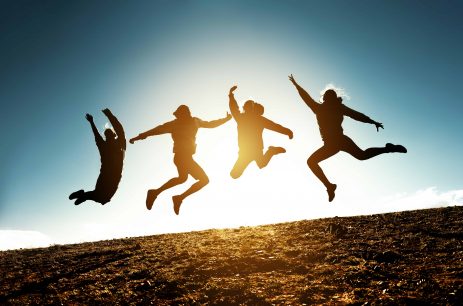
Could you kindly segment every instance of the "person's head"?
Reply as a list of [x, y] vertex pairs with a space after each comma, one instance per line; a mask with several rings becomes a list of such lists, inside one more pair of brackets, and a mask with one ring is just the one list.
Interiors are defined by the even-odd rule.
[[243, 108], [244, 112], [247, 113], [252, 113], [253, 111], [255, 102], [252, 100], [248, 100], [244, 103]]
[[342, 103], [342, 98], [337, 95], [336, 91], [335, 91], [332, 89], [327, 89], [323, 95], [323, 103], [335, 104], [336, 103]]
[[173, 114], [177, 119], [182, 119], [191, 118], [191, 113], [189, 107], [185, 105], [180, 105]]
[[108, 128], [106, 128], [104, 132], [105, 137], [106, 141], [111, 141], [115, 139], [116, 137], [116, 135], [112, 129]]
[[260, 116], [264, 114], [264, 106], [259, 103], [255, 103], [254, 106], [254, 112], [255, 114]]

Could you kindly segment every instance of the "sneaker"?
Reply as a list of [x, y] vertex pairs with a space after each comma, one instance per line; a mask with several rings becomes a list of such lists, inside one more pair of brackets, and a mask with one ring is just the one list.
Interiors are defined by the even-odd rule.
[[337, 187], [337, 185], [335, 184], [331, 184], [331, 185], [328, 189], [327, 187], [327, 191], [329, 198], [329, 202], [332, 202], [335, 196], [335, 191]]
[[182, 201], [181, 196], [173, 196], [172, 198], [174, 206], [174, 211], [177, 216], [179, 214], [179, 210], [183, 200]]
[[84, 197], [80, 197], [73, 203], [76, 205], [78, 205], [86, 201], [87, 199]]
[[286, 151], [283, 147], [279, 147], [269, 146], [268, 151], [272, 152], [272, 155], [281, 154], [281, 153], [285, 153]]
[[148, 189], [146, 200], [146, 208], [149, 210], [151, 210], [152, 207], [158, 195], [158, 194], [156, 189], [150, 189], [149, 191]]
[[83, 196], [84, 190], [79, 190], [77, 191], [76, 191], [70, 194], [69, 197], [70, 200], [75, 199], [81, 196], [82, 194]]
[[395, 145], [387, 142], [386, 147], [389, 151], [389, 152], [406, 153], [407, 153], [407, 149], [404, 146], [400, 145]]

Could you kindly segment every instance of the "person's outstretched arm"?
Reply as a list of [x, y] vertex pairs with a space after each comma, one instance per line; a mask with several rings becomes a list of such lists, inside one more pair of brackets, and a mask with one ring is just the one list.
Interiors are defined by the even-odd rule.
[[101, 111], [106, 115], [114, 129], [118, 137], [118, 141], [121, 147], [125, 150], [126, 150], [126, 142], [125, 133], [122, 125], [119, 121], [112, 113], [108, 108], [105, 109]]
[[366, 123], [373, 124], [376, 126], [378, 132], [380, 127], [384, 129], [383, 124], [375, 121], [373, 120], [369, 117], [364, 114], [354, 110], [344, 105], [343, 106], [343, 114], [355, 120]]
[[98, 131], [94, 123], [93, 118], [91, 115], [87, 113], [86, 116], [87, 121], [90, 123], [95, 139], [96, 144], [99, 149], [102, 144], [103, 146], [104, 141], [102, 137]]
[[172, 126], [173, 128], [174, 121], [171, 121], [164, 124], [158, 126], [145, 132], [141, 133], [135, 137], [132, 138], [128, 141], [132, 144], [136, 141], [145, 139], [150, 136], [160, 135], [162, 134], [171, 133], [173, 129]]
[[315, 113], [316, 113], [319, 106], [319, 103], [315, 102], [311, 96], [297, 83], [292, 74], [289, 76], [289, 80], [291, 81], [298, 91], [299, 94], [308, 107]]
[[199, 126], [203, 128], [214, 128], [219, 126], [225, 123], [231, 119], [232, 117], [228, 112], [226, 116], [226, 117], [220, 119], [209, 121], [207, 121], [199, 120]]
[[230, 111], [232, 115], [235, 119], [241, 114], [239, 108], [239, 107], [233, 93], [237, 88], [236, 84], [235, 86], [232, 87], [229, 92], [229, 105]]
[[280, 133], [286, 135], [291, 139], [293, 138], [293, 134], [292, 130], [291, 130], [264, 117], [262, 117], [263, 124], [264, 128]]

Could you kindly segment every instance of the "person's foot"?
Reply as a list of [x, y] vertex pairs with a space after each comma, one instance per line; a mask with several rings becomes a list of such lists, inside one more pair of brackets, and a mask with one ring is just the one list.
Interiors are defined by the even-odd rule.
[[70, 200], [75, 199], [81, 196], [82, 194], [83, 196], [84, 190], [81, 189], [81, 190], [76, 191], [70, 194], [69, 197]]
[[272, 153], [272, 155], [276, 155], [279, 154], [284, 153], [287, 151], [282, 147], [269, 146], [268, 151]]
[[332, 202], [335, 196], [335, 191], [337, 187], [337, 185], [336, 184], [332, 184], [327, 188], [327, 192], [329, 197], [329, 202]]
[[156, 189], [150, 189], [149, 191], [148, 189], [146, 200], [146, 208], [149, 210], [151, 210], [152, 207], [159, 193], [158, 193]]
[[391, 143], [387, 143], [386, 146], [389, 152], [406, 153], [407, 153], [407, 149], [404, 146], [400, 145], [395, 145]]
[[84, 197], [80, 197], [73, 203], [76, 205], [78, 205], [86, 201], [86, 198]]
[[180, 207], [182, 203], [183, 200], [181, 196], [173, 196], [172, 198], [174, 206], [174, 211], [177, 216], [179, 213]]

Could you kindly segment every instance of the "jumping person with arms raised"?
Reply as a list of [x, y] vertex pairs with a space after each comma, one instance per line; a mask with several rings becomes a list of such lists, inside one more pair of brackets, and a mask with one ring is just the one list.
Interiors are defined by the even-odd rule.
[[307, 160], [308, 166], [317, 177], [326, 187], [330, 203], [334, 198], [337, 185], [330, 182], [326, 177], [319, 165], [320, 162], [336, 154], [341, 151], [347, 152], [358, 160], [365, 160], [384, 153], [406, 153], [407, 151], [405, 147], [401, 145], [394, 145], [388, 142], [385, 147], [373, 148], [369, 148], [365, 150], [360, 149], [348, 136], [344, 135], [342, 125], [344, 115], [358, 121], [375, 125], [376, 129], [383, 128], [383, 124], [375, 121], [363, 114], [348, 107], [342, 103], [342, 98], [337, 96], [337, 93], [332, 89], [327, 89], [323, 95], [323, 103], [317, 103], [312, 98], [296, 81], [291, 74], [288, 79], [293, 83], [302, 99], [313, 112], [315, 113], [324, 145], [313, 153]]
[[93, 118], [90, 114], [86, 114], [86, 118], [90, 123], [100, 155], [101, 163], [100, 173], [93, 191], [89, 191], [79, 190], [73, 193], [68, 198], [72, 200], [75, 199], [75, 205], [78, 205], [87, 200], [92, 200], [103, 205], [109, 202], [117, 190], [122, 174], [123, 162], [126, 146], [125, 134], [122, 125], [109, 109], [104, 109], [103, 112], [108, 118], [115, 131], [109, 128], [104, 131], [105, 139], [101, 136], [96, 127]]
[[264, 168], [269, 162], [274, 155], [286, 152], [285, 148], [270, 146], [264, 154], [263, 151], [263, 130], [268, 129], [286, 135], [291, 139], [293, 138], [293, 132], [289, 129], [278, 124], [270, 120], [263, 116], [264, 112], [264, 106], [251, 100], [246, 101], [243, 106], [243, 112], [240, 112], [237, 102], [234, 96], [234, 92], [238, 86], [233, 86], [229, 92], [229, 105], [231, 113], [237, 123], [239, 152], [237, 160], [230, 174], [232, 178], [239, 178], [250, 163], [254, 160], [259, 168]]
[[178, 171], [178, 176], [171, 179], [157, 189], [151, 189], [147, 191], [146, 206], [149, 211], [152, 207], [154, 202], [161, 192], [168, 189], [185, 182], [189, 174], [198, 181], [183, 193], [172, 197], [174, 208], [174, 212], [178, 215], [181, 204], [186, 197], [200, 190], [209, 183], [208, 177], [200, 165], [192, 158], [196, 151], [196, 135], [199, 128], [214, 128], [219, 126], [231, 119], [230, 113], [224, 118], [212, 121], [204, 121], [191, 115], [190, 109], [185, 105], [180, 105], [173, 114], [176, 118], [175, 120], [165, 123], [138, 135], [130, 140], [131, 144], [139, 140], [145, 139], [150, 136], [165, 134], [171, 134], [174, 144], [173, 148], [174, 156], [174, 162]]

